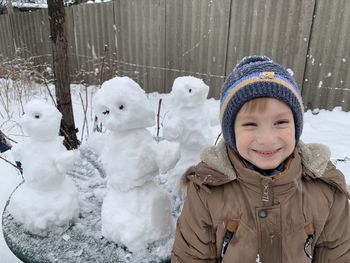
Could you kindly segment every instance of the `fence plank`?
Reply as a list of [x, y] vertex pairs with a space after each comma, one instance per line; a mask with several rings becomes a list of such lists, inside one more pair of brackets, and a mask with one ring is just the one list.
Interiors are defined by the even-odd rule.
[[0, 36], [1, 34], [0, 43], [0, 55], [6, 58], [13, 58], [15, 53], [15, 48], [13, 40], [12, 32], [11, 31], [10, 20], [9, 15], [0, 15]]
[[[73, 46], [73, 36], [74, 38], [74, 47], [71, 48], [71, 52], [75, 52], [76, 59], [77, 75], [83, 78], [87, 83], [94, 84], [99, 84], [101, 66], [103, 57], [106, 56], [106, 64], [103, 79], [109, 79], [109, 70], [111, 65], [112, 54], [116, 52], [114, 41], [114, 34], [113, 5], [112, 1], [104, 4], [89, 4], [73, 6], [72, 11], [73, 13], [71, 19], [73, 18], [73, 25], [74, 37], [71, 33], [68, 37]], [[105, 45], [107, 47], [107, 51], [105, 55]]]
[[346, 0], [333, 1], [329, 0], [318, 1], [317, 8], [315, 15], [313, 34], [311, 39], [304, 82], [303, 95], [305, 106], [310, 109], [319, 108], [333, 109], [336, 106], [342, 106], [344, 111], [350, 111], [350, 16], [350, 2]]
[[227, 63], [227, 75], [239, 60], [245, 56], [255, 54], [268, 56], [282, 65], [293, 70], [295, 78], [300, 88], [302, 86], [302, 82], [304, 71], [308, 43], [312, 22], [313, 9], [315, 0], [292, 0], [288, 1], [270, 0], [262, 0], [258, 1], [252, 0], [243, 1], [237, 0], [233, 0], [231, 9], [232, 13], [231, 16], [228, 58]]
[[117, 53], [118, 61], [118, 75], [126, 75], [131, 77], [136, 81], [148, 92], [157, 91], [164, 92], [164, 68], [165, 34], [164, 23], [165, 25], [165, 0], [145, 0], [141, 1], [135, 0], [119, 0], [115, 2], [115, 15], [117, 31], [117, 43], [118, 49]]
[[32, 65], [40, 70], [45, 68], [51, 64], [51, 52], [49, 40], [49, 28], [47, 10], [38, 10], [33, 12], [21, 13], [16, 13], [9, 15], [10, 20], [11, 24], [13, 39], [16, 50], [16, 54], [13, 54], [13, 58], [17, 56], [28, 59], [26, 60], [34, 64]]
[[219, 0], [215, 1], [205, 0], [175, 0], [166, 2], [166, 66], [169, 70], [166, 73], [166, 90], [168, 93], [171, 89], [172, 83], [177, 76], [186, 75], [191, 75], [202, 78], [210, 87], [210, 96], [218, 97], [220, 88], [223, 82], [225, 73], [225, 65], [227, 49], [228, 25], [230, 4], [230, 0]]

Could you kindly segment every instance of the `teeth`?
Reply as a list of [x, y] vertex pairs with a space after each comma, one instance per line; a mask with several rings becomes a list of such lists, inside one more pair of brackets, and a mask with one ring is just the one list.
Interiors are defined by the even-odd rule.
[[265, 155], [270, 155], [275, 153], [279, 150], [275, 150], [273, 151], [256, 151], [259, 153]]

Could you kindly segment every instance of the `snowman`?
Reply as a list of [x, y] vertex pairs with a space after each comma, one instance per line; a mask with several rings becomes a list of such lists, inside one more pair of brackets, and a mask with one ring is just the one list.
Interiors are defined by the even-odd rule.
[[108, 186], [107, 193], [103, 202], [101, 215], [103, 236], [107, 239], [126, 246], [132, 252], [145, 250], [151, 243], [169, 238], [173, 230], [171, 201], [169, 196], [153, 178], [161, 172], [165, 172], [173, 167], [179, 158], [179, 149], [177, 144], [164, 141], [157, 143], [146, 128], [155, 125], [155, 114], [151, 108], [145, 93], [137, 83], [128, 77], [116, 77], [108, 81], [104, 82], [100, 90], [96, 93], [94, 98], [96, 114], [108, 131], [108, 139], [100, 157], [107, 174]]
[[173, 84], [170, 99], [170, 103], [166, 117], [164, 121], [163, 133], [163, 137], [170, 141], [175, 141], [179, 142], [181, 151], [181, 158], [175, 169], [168, 174], [169, 185], [173, 186], [176, 185], [180, 177], [185, 171], [189, 167], [199, 162], [199, 155], [202, 149], [212, 145], [214, 143], [215, 139], [211, 131], [210, 120], [207, 107], [207, 96], [210, 88], [200, 79], [192, 76], [184, 76], [176, 78]]
[[29, 137], [25, 142], [16, 144], [12, 149], [15, 160], [21, 162], [23, 170], [23, 175], [24, 181], [12, 195], [9, 207], [9, 211], [18, 222], [22, 223], [25, 229], [31, 233], [41, 235], [47, 235], [49, 231], [65, 231], [78, 216], [78, 192], [72, 180], [66, 175], [66, 171], [72, 167], [75, 157], [75, 152], [67, 151], [63, 145], [63, 138], [58, 136], [62, 115], [56, 108], [44, 102], [37, 100], [31, 100], [25, 107], [25, 113], [21, 120], [22, 126], [25, 132]]

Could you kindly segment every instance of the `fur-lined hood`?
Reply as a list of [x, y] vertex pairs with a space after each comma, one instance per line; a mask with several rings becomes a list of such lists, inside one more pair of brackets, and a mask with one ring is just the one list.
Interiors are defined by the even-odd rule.
[[[200, 157], [202, 162], [196, 166], [189, 168], [184, 175], [181, 182], [186, 184], [189, 180], [193, 181], [200, 186], [215, 186], [224, 184], [236, 180], [237, 176], [229, 158], [225, 141], [222, 138], [217, 145], [212, 147], [207, 148], [202, 151]], [[318, 179], [337, 188], [350, 198], [350, 195], [347, 190], [344, 176], [330, 161], [331, 152], [329, 148], [322, 144], [306, 144], [300, 141], [296, 150], [301, 157], [303, 168], [303, 176], [312, 179]]]

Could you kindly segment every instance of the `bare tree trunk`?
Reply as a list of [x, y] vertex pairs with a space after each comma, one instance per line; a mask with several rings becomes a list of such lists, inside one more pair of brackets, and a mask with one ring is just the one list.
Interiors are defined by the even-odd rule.
[[63, 117], [62, 119], [60, 132], [65, 138], [64, 143], [67, 149], [77, 148], [79, 144], [76, 134], [71, 97], [70, 88], [68, 53], [68, 46], [66, 32], [65, 13], [63, 0], [47, 0], [48, 8], [48, 13], [50, 24], [50, 38], [52, 42], [53, 68], [55, 79], [55, 85], [57, 105], [58, 110], [62, 113]]

